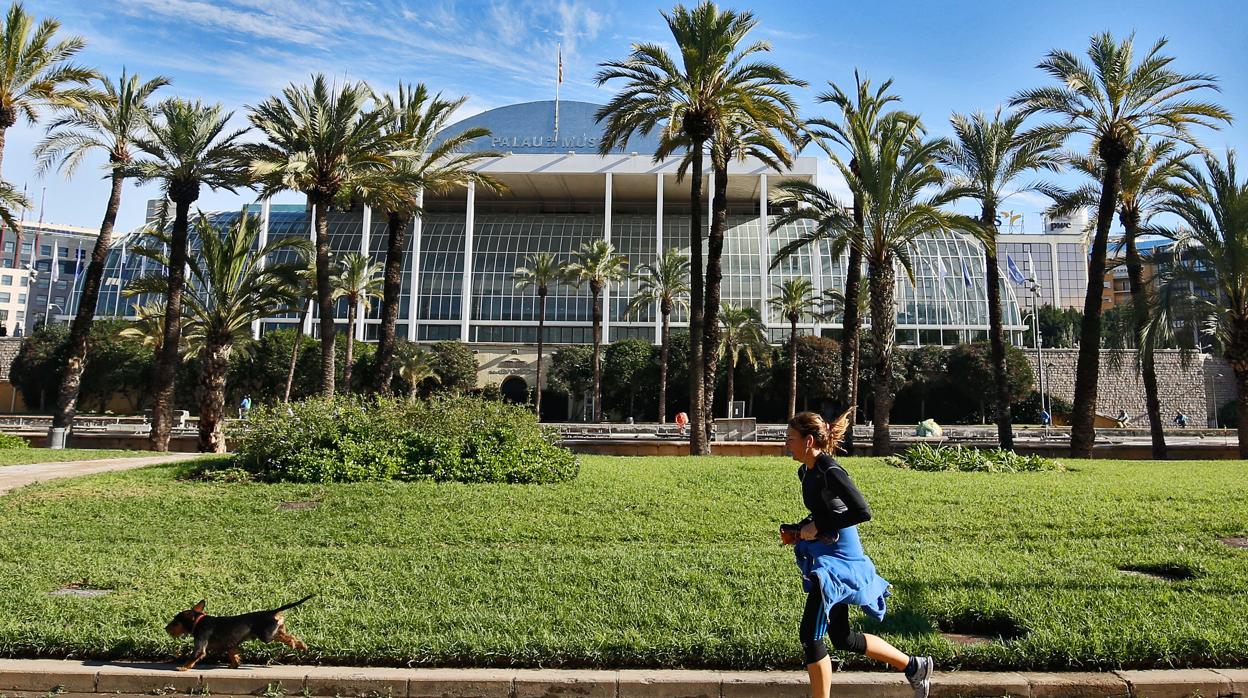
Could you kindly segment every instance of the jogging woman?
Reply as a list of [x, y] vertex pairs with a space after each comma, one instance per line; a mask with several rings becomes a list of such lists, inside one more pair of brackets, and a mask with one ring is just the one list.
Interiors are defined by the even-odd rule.
[[799, 631], [814, 698], [828, 698], [831, 688], [831, 664], [824, 635], [836, 649], [862, 654], [904, 672], [917, 698], [927, 698], [934, 663], [930, 657], [907, 655], [878, 636], [854, 631], [849, 624], [849, 605], [857, 605], [877, 620], [883, 620], [889, 583], [878, 575], [871, 559], [863, 552], [856, 526], [871, 519], [870, 507], [849, 476], [831, 455], [848, 424], [847, 414], [831, 425], [814, 412], [800, 412], [788, 422], [786, 446], [794, 459], [802, 463], [797, 472], [802, 488], [802, 497], [810, 515], [796, 524], [781, 526], [782, 543], [793, 544], [807, 597]]

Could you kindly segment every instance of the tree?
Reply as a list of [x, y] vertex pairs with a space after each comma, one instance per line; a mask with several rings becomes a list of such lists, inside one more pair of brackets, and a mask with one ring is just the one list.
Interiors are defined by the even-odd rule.
[[421, 215], [424, 193], [441, 194], [453, 188], [473, 184], [495, 192], [505, 188], [495, 178], [472, 169], [478, 164], [499, 154], [491, 151], [472, 151], [463, 149], [474, 140], [489, 136], [491, 131], [482, 127], [470, 127], [448, 137], [444, 132], [467, 98], [444, 99], [440, 93], [431, 97], [425, 85], [408, 86], [400, 85], [396, 96], [386, 95], [383, 109], [390, 117], [382, 126], [382, 132], [399, 140], [402, 149], [392, 154], [390, 168], [376, 170], [362, 177], [355, 191], [367, 204], [384, 210], [387, 222], [387, 248], [384, 271], [384, 285], [376, 367], [372, 379], [371, 392], [387, 392], [392, 378], [402, 278], [402, 261], [408, 238], [408, 229], [414, 218]]
[[582, 345], [574, 345], [560, 349], [552, 354], [549, 381], [550, 389], [567, 394], [571, 398], [583, 395], [593, 387], [592, 348]]
[[106, 168], [111, 180], [110, 194], [100, 228], [85, 275], [71, 332], [66, 365], [59, 388], [52, 428], [69, 428], [75, 415], [97, 302], [128, 167], [133, 163], [133, 147], [152, 117], [148, 100], [157, 89], [169, 84], [169, 79], [159, 76], [145, 82], [123, 71], [116, 83], [98, 77], [98, 89], [86, 99], [72, 106], [62, 107], [62, 114], [47, 127], [47, 135], [35, 149], [37, 169], [42, 174], [58, 163], [60, 171], [69, 178], [86, 157], [98, 150], [108, 157]]
[[645, 264], [640, 267], [635, 278], [638, 284], [636, 293], [630, 300], [626, 313], [630, 317], [649, 304], [656, 303], [662, 319], [659, 370], [658, 422], [666, 424], [666, 414], [671, 335], [670, 330], [670, 318], [673, 311], [678, 309], [689, 310], [690, 259], [677, 248], [669, 248], [652, 264]]
[[[981, 343], [961, 344], [949, 349], [947, 356], [947, 373], [950, 383], [964, 400], [978, 405], [981, 419], [988, 415], [986, 407], [995, 397], [996, 373], [990, 344]], [[1026, 398], [1033, 389], [1033, 375], [1024, 351], [1011, 345], [1007, 351], [1006, 391], [1007, 405]]]
[[726, 416], [731, 417], [731, 403], [735, 400], [734, 386], [739, 358], [744, 355], [747, 363], [753, 365], [770, 359], [766, 328], [757, 309], [749, 306], [743, 307], [725, 303], [719, 316], [723, 326], [719, 351], [725, 354], [728, 359], [725, 393], [728, 405]]
[[[379, 274], [382, 270], [382, 266], [373, 262], [371, 258], [358, 252], [348, 252], [338, 259], [339, 270], [331, 279], [332, 297], [335, 301], [340, 298], [346, 298], [348, 306], [348, 337], [355, 338], [358, 311], [361, 305], [366, 313], [371, 307], [372, 298], [379, 297], [383, 281]], [[343, 381], [345, 390], [350, 391], [353, 356], [353, 341], [348, 341], [347, 345], [346, 362]]]
[[770, 50], [765, 41], [738, 48], [757, 22], [751, 12], [721, 11], [714, 3], [704, 1], [691, 10], [679, 5], [663, 15], [682, 60], [679, 66], [663, 46], [651, 43], [635, 44], [627, 59], [605, 62], [595, 78], [599, 86], [616, 79], [626, 81], [622, 90], [594, 115], [597, 120], [606, 122], [599, 152], [605, 155], [623, 146], [635, 134], [660, 133], [654, 159], [658, 163], [679, 150], [688, 154], [686, 171], [690, 176], [690, 237], [691, 265], [689, 333], [691, 337], [690, 378], [690, 452], [694, 455], [709, 454], [705, 393], [705, 345], [705, 334], [704, 316], [707, 307], [717, 312], [719, 299], [708, 306], [704, 286], [702, 250], [702, 196], [704, 151], [721, 125], [738, 118], [753, 122], [755, 133], [768, 131], [776, 107], [788, 99], [776, 86], [796, 83], [777, 67], [767, 62], [749, 60], [753, 54]]
[[534, 411], [540, 421], [542, 400], [542, 377], [544, 350], [544, 334], [546, 299], [551, 287], [566, 282], [566, 268], [553, 253], [541, 252], [526, 257], [525, 266], [518, 267], [513, 274], [516, 290], [535, 289], [538, 299], [538, 334], [537, 339], [538, 351], [535, 386], [535, 400]]
[[[855, 70], [855, 90], [852, 96], [830, 81], [830, 90], [817, 96], [817, 102], [831, 105], [840, 111], [840, 120], [818, 118], [809, 120], [807, 126], [813, 141], [831, 157], [834, 153], [833, 144], [848, 157], [848, 171], [857, 178], [859, 155], [854, 149], [871, 140], [851, 137], [853, 133], [874, 133], [878, 128], [886, 106], [901, 99], [889, 92], [893, 80], [886, 80], [872, 93], [870, 80], [863, 80]], [[849, 244], [848, 238], [845, 244], [834, 244], [832, 260], [839, 259], [841, 254], [848, 251], [844, 290], [840, 299], [843, 304], [841, 358], [841, 399], [850, 416], [843, 443], [847, 454], [853, 454], [853, 424], [857, 422], [858, 383], [860, 360], [860, 334], [866, 297], [861, 288], [862, 256], [861, 245]], [[853, 205], [854, 239], [864, 239], [864, 219], [862, 198], [858, 190], [852, 190]], [[778, 256], [772, 264], [773, 269], [783, 257]]]
[[648, 341], [640, 339], [622, 339], [607, 345], [603, 367], [603, 382], [607, 390], [618, 400], [622, 398], [627, 400], [626, 417], [635, 418], [635, 398], [651, 365], [652, 345]]
[[441, 389], [456, 394], [465, 394], [476, 387], [479, 368], [475, 357], [470, 349], [460, 341], [442, 341], [430, 346], [432, 367], [438, 377]]
[[1031, 133], [1022, 129], [1027, 114], [1018, 112], [1003, 116], [999, 107], [991, 120], [979, 110], [969, 117], [956, 113], [950, 118], [955, 137], [947, 150], [939, 157], [954, 176], [954, 183], [969, 190], [968, 197], [980, 203], [980, 224], [987, 234], [984, 245], [985, 283], [988, 298], [989, 338], [992, 351], [994, 419], [1001, 448], [1013, 449], [1013, 437], [1008, 387], [1006, 383], [1006, 345], [1003, 328], [1000, 289], [1001, 280], [996, 249], [997, 215], [1000, 205], [1015, 192], [1046, 190], [1042, 184], [1018, 182], [1028, 172], [1043, 170], [1054, 172], [1060, 169], [1063, 159], [1059, 151], [1063, 137], [1046, 128]]
[[423, 385], [427, 382], [440, 383], [440, 378], [434, 369], [430, 353], [408, 342], [402, 349], [396, 352], [398, 375], [409, 386], [408, 391], [409, 399], [416, 399]]
[[[17, 191], [11, 184], [6, 181], [0, 180], [0, 220], [16, 231], [20, 231], [19, 218], [13, 215], [14, 209], [26, 209], [32, 204], [22, 193]], [[15, 249], [21, 250], [19, 234], [17, 238]]]
[[[197, 219], [196, 230], [201, 247], [198, 255], [189, 261], [191, 282], [184, 298], [187, 317], [187, 344], [197, 355], [200, 370], [199, 447], [203, 452], [224, 453], [226, 446], [221, 426], [224, 417], [225, 391], [231, 353], [236, 343], [250, 339], [252, 323], [256, 320], [291, 310], [298, 302], [299, 263], [264, 262], [269, 256], [307, 248], [308, 240], [295, 237], [280, 237], [261, 247], [259, 243], [260, 223], [244, 210], [237, 221], [222, 236], [203, 214]], [[132, 281], [126, 290], [127, 295], [168, 293], [169, 276], [157, 273]], [[156, 248], [136, 248], [135, 252], [167, 267], [173, 262]], [[155, 235], [156, 240], [172, 247], [172, 235], [161, 231]]]
[[20, 393], [28, 408], [42, 410], [49, 396], [53, 395], [58, 383], [68, 336], [68, 328], [64, 325], [44, 323], [36, 326], [28, 336], [23, 339], [9, 371], [13, 385]]
[[[948, 353], [943, 347], [928, 345], [904, 353], [906, 365], [905, 382], [904, 388], [909, 388], [913, 393], [917, 393], [919, 400], [918, 413], [920, 421], [928, 417], [928, 398], [934, 393], [947, 389], [950, 382], [948, 374]], [[996, 380], [994, 367], [994, 382]]]
[[602, 416], [601, 401], [601, 375], [600, 356], [602, 313], [601, 293], [610, 283], [622, 281], [627, 275], [627, 258], [616, 254], [614, 246], [606, 240], [596, 240], [584, 243], [575, 256], [575, 261], [567, 265], [567, 278], [577, 289], [588, 283], [592, 297], [593, 352], [592, 359], [593, 376], [594, 422], [600, 421]]
[[1063, 120], [1043, 128], [1061, 137], [1079, 133], [1092, 139], [1092, 150], [1101, 161], [1101, 182], [1095, 230], [1090, 251], [1087, 288], [1080, 337], [1071, 433], [1071, 457], [1090, 457], [1095, 436], [1094, 423], [1098, 381], [1102, 288], [1098, 282], [1105, 274], [1109, 231], [1120, 191], [1122, 164], [1139, 140], [1162, 135], [1191, 143], [1190, 125], [1217, 127], [1217, 121], [1230, 122], [1230, 114], [1219, 106], [1191, 98], [1193, 92], [1217, 88], [1216, 79], [1211, 75], [1178, 73], [1169, 67], [1174, 58], [1160, 54], [1167, 40], [1158, 40], [1138, 63], [1134, 63], [1134, 34], [1119, 43], [1108, 32], [1091, 37], [1087, 64], [1068, 51], [1051, 50], [1038, 67], [1062, 84], [1025, 90], [1012, 97], [1009, 103], [1027, 114], [1048, 113]]
[[769, 299], [770, 306], [790, 322], [789, 357], [790, 370], [789, 381], [789, 398], [787, 419], [792, 419], [796, 412], [797, 376], [797, 325], [803, 318], [820, 313], [820, 303], [814, 295], [813, 284], [806, 277], [795, 277], [777, 285], [777, 295]]
[[87, 93], [76, 85], [84, 85], [97, 76], [96, 71], [69, 63], [70, 59], [85, 47], [85, 39], [75, 35], [56, 41], [56, 35], [61, 25], [56, 18], [45, 18], [35, 27], [35, 18], [27, 13], [20, 2], [12, 2], [0, 31], [0, 46], [4, 59], [0, 64], [0, 164], [2, 162], [7, 131], [23, 115], [29, 124], [37, 123], [40, 110], [46, 107], [80, 107], [88, 98]]
[[305, 194], [315, 222], [317, 304], [319, 312], [322, 370], [321, 392], [333, 396], [335, 376], [335, 311], [332, 296], [328, 218], [330, 205], [344, 203], [366, 179], [393, 168], [393, 155], [405, 145], [404, 137], [386, 130], [393, 117], [388, 108], [368, 108], [374, 100], [373, 92], [364, 82], [346, 82], [340, 87], [330, 85], [324, 75], [316, 74], [310, 86], [288, 85], [280, 97], [274, 96], [249, 109], [249, 119], [265, 136], [268, 142], [250, 147], [251, 172], [261, 186], [262, 196], [268, 197], [287, 189]]
[[310, 312], [312, 303], [316, 300], [316, 285], [314, 261], [311, 255], [300, 255], [298, 262], [300, 270], [294, 291], [298, 298], [299, 312], [294, 330], [295, 336], [291, 344], [290, 356], [285, 386], [282, 396], [282, 402], [289, 403], [297, 363], [300, 352], [305, 348], [303, 340], [305, 323]]
[[1158, 294], [1158, 309], [1149, 324], [1143, 350], [1150, 351], [1160, 343], [1157, 338], [1171, 333], [1176, 326], [1184, 326], [1186, 317], [1199, 317], [1219, 344], [1235, 375], [1237, 392], [1237, 426], [1240, 458], [1248, 458], [1248, 178], [1242, 181], [1237, 176], [1235, 151], [1228, 150], [1224, 164], [1208, 153], [1203, 157], [1204, 173], [1198, 166], [1188, 163], [1180, 177], [1181, 186], [1161, 204], [1160, 210], [1178, 217], [1187, 230], [1182, 233], [1168, 231], [1184, 261], [1173, 264], [1163, 273]]
[[775, 385], [789, 385], [793, 368], [792, 357], [796, 355], [797, 401], [803, 410], [808, 409], [822, 410], [824, 402], [840, 400], [839, 387], [840, 383], [839, 343], [833, 339], [814, 335], [799, 335], [796, 339], [796, 352], [788, 340], [780, 349], [780, 357], [775, 366]]
[[175, 212], [169, 243], [164, 330], [165, 334], [156, 363], [152, 425], [150, 439], [153, 450], [168, 451], [183, 311], [182, 306], [188, 257], [189, 211], [203, 187], [233, 191], [247, 180], [240, 137], [247, 130], [225, 131], [233, 112], [224, 112], [220, 105], [207, 105], [175, 98], [162, 101], [155, 110], [159, 119], [149, 119], [146, 134], [134, 142], [144, 156], [125, 169], [141, 183], [159, 180], [165, 197], [174, 204]]

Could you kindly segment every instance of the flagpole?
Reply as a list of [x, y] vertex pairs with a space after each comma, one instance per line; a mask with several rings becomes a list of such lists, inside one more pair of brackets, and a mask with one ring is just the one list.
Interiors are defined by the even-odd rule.
[[51, 299], [54, 286], [59, 277], [58, 262], [58, 246], [54, 243], [52, 246], [52, 256], [47, 289], [47, 294], [45, 297], [45, 311], [43, 321], [45, 326], [50, 324], [50, 313]]
[[562, 80], [562, 71], [561, 44], [557, 44], [557, 73], [554, 115], [554, 136], [555, 146], [559, 148], [559, 118], [560, 96], [560, 88]]

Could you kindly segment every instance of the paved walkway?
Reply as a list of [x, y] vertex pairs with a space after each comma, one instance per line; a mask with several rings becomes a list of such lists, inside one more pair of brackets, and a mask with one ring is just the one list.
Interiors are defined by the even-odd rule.
[[151, 465], [194, 459], [202, 454], [172, 453], [166, 455], [57, 462], [48, 463], [4, 466], [0, 467], [0, 495], [17, 488], [30, 484], [54, 479], [136, 468]]
[[[57, 693], [87, 697], [189, 694], [220, 696], [258, 695], [420, 698], [530, 698], [573, 695], [612, 698], [802, 698], [810, 695], [805, 672], [769, 672], [621, 670], [409, 669], [302, 666], [244, 666], [237, 670], [211, 665], [186, 672], [175, 672], [172, 664], [154, 663], [0, 659], [0, 692], [31, 695]], [[1039, 698], [1078, 696], [1110, 696], [1164, 698], [1236, 696], [1248, 695], [1248, 669], [1191, 670], [1082, 673], [957, 672], [937, 673], [932, 685], [932, 698], [991, 696]], [[910, 698], [912, 692], [899, 674], [876, 672], [841, 672], [833, 675], [833, 696], [860, 698]]]

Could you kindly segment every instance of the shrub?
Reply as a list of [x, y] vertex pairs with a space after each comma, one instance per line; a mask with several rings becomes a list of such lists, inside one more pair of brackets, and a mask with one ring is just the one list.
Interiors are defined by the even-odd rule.
[[397, 479], [472, 482], [542, 483], [574, 479], [580, 467], [574, 455], [556, 444], [556, 433], [542, 429], [528, 409], [495, 401], [468, 397], [444, 397], [425, 402], [385, 398], [372, 403], [356, 397], [342, 396], [259, 408], [238, 428], [236, 465], [265, 481], [344, 482]]
[[0, 449], [26, 449], [30, 447], [26, 439], [20, 436], [0, 433]]
[[923, 471], [949, 471], [997, 473], [1008, 472], [1064, 471], [1065, 467], [1059, 462], [1036, 455], [1023, 456], [1004, 449], [981, 450], [957, 446], [940, 448], [925, 444], [915, 444], [900, 456], [886, 458], [884, 462], [895, 467]]

